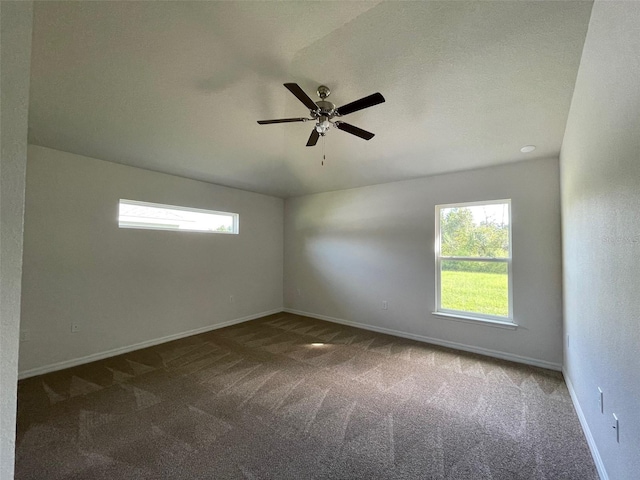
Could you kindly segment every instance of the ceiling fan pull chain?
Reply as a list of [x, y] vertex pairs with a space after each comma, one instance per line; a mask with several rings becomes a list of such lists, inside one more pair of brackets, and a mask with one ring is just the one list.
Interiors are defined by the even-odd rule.
[[322, 166], [324, 166], [324, 160], [326, 159], [325, 150], [325, 136], [323, 136], [322, 144], [323, 148], [323, 159], [321, 163]]

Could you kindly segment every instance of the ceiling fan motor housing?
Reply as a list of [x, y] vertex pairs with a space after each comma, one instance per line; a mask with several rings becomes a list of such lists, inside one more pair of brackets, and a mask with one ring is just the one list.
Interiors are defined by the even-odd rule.
[[316, 102], [320, 111], [319, 112], [318, 116], [327, 116], [332, 117], [334, 114], [336, 106], [331, 102], [325, 100], [321, 100], [321, 101]]

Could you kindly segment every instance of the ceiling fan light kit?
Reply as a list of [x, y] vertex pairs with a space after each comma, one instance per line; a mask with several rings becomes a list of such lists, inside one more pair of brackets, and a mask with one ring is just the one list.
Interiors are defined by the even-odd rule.
[[347, 123], [333, 118], [343, 116], [385, 102], [384, 97], [378, 92], [337, 108], [332, 102], [326, 100], [332, 91], [327, 87], [321, 84], [316, 91], [320, 100], [315, 102], [295, 83], [285, 83], [284, 86], [309, 109], [309, 118], [302, 117], [270, 120], [260, 120], [257, 124], [269, 124], [314, 121], [315, 125], [307, 142], [306, 146], [315, 146], [320, 136], [324, 136], [333, 125], [338, 129], [367, 140], [373, 138], [374, 134]]

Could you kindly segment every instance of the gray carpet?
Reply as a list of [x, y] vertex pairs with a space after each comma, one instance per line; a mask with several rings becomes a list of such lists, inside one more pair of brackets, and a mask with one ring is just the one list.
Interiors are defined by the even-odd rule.
[[474, 479], [598, 479], [597, 474], [565, 385], [559, 373], [447, 349], [289, 314], [279, 314], [20, 382], [16, 463], [16, 479]]

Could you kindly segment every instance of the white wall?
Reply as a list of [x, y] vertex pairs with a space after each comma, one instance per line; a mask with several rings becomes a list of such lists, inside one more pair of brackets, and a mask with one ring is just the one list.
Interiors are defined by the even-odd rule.
[[[558, 159], [546, 159], [414, 180], [292, 198], [285, 201], [285, 306], [290, 309], [388, 329], [488, 351], [551, 367], [559, 368], [562, 361], [561, 244]], [[435, 298], [434, 273], [434, 208], [436, 204], [499, 199], [512, 198], [513, 273], [515, 321], [521, 326], [516, 330], [507, 330], [485, 325], [464, 323], [433, 316]], [[382, 299], [388, 301], [388, 311], [381, 310]]]
[[32, 24], [32, 2], [4, 2], [0, 3], [1, 112], [0, 183], [0, 404], [0, 480], [9, 480], [13, 478], [14, 466], [15, 426], [20, 308], [25, 172], [27, 157], [27, 126]]
[[[20, 346], [20, 372], [26, 372], [42, 367], [229, 321], [282, 309], [283, 203], [281, 199], [144, 170], [35, 146], [29, 146], [25, 220], [22, 315], [22, 330], [27, 331], [31, 339]], [[120, 198], [239, 213], [240, 235], [126, 229], [119, 229], [117, 223], [118, 202]], [[78, 323], [81, 331], [71, 334], [71, 323]]]
[[[565, 334], [571, 337], [565, 357], [565, 375], [574, 388], [575, 399], [592, 436], [603, 465], [611, 479], [639, 478], [640, 466], [640, 85], [640, 4], [633, 2], [597, 2], [594, 6], [578, 75], [561, 156], [561, 171], [564, 250]], [[616, 413], [620, 420], [620, 444], [616, 443], [611, 414]], [[597, 386], [604, 390], [604, 414], [600, 413], [597, 400]]]

